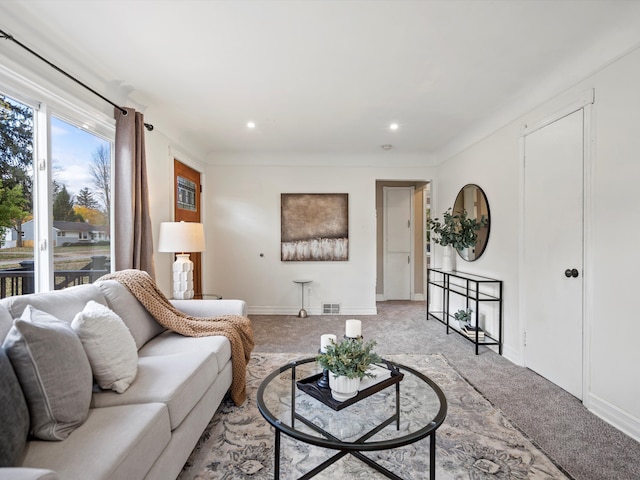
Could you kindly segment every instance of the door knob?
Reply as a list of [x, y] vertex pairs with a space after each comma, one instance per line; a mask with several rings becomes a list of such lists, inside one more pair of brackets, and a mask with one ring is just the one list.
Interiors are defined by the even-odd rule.
[[564, 273], [567, 278], [572, 278], [570, 277], [576, 278], [579, 276], [579, 272], [578, 270], [574, 268], [575, 269], [566, 269]]

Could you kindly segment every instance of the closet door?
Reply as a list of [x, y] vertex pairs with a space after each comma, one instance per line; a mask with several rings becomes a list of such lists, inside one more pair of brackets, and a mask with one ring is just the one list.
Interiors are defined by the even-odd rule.
[[522, 293], [525, 331], [524, 364], [582, 400], [583, 388], [583, 229], [584, 110], [580, 109], [525, 135], [524, 142], [524, 252]]

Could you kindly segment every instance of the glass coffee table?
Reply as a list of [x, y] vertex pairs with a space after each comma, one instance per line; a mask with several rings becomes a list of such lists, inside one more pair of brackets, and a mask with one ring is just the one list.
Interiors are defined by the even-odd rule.
[[362, 390], [357, 397], [346, 402], [346, 406], [330, 399], [330, 389], [317, 387], [317, 381], [322, 373], [313, 357], [291, 362], [270, 373], [262, 382], [257, 392], [257, 404], [262, 416], [275, 428], [274, 478], [279, 480], [280, 472], [281, 433], [301, 442], [337, 451], [336, 453], [300, 477], [299, 480], [309, 479], [321, 472], [337, 461], [349, 454], [360, 460], [390, 479], [402, 479], [398, 475], [367, 456], [364, 452], [387, 450], [405, 446], [429, 437], [429, 479], [435, 480], [435, 459], [436, 431], [445, 419], [447, 411], [447, 403], [444, 393], [429, 377], [409, 367], [384, 361], [390, 372], [387, 380]]

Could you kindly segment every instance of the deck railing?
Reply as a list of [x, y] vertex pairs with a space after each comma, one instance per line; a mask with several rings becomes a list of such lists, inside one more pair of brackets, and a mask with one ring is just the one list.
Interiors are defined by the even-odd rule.
[[[93, 256], [88, 264], [78, 270], [54, 270], [54, 289], [60, 290], [71, 286], [92, 283], [110, 271], [108, 263], [108, 258], [105, 256]], [[10, 269], [0, 270], [0, 298], [18, 295], [23, 295], [35, 292], [34, 273], [34, 262], [30, 260], [20, 262], [20, 267]]]

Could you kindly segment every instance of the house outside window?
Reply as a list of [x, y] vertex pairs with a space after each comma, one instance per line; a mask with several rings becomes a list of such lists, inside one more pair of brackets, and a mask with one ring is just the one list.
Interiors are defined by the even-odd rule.
[[94, 281], [110, 270], [111, 248], [111, 172], [114, 130], [113, 123], [98, 114], [48, 99], [45, 93], [40, 101], [29, 100], [40, 92], [5, 92], [0, 78], [0, 206], [0, 227], [4, 233], [0, 249], [0, 297], [52, 290]]

